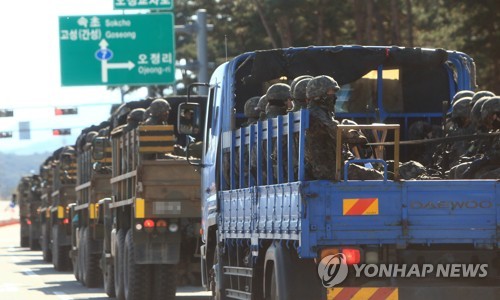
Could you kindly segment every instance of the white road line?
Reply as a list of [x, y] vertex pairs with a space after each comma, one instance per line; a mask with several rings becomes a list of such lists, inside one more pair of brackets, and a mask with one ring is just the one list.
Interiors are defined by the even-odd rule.
[[65, 292], [54, 291], [53, 294], [56, 295], [59, 299], [64, 300], [71, 300], [74, 298], [72, 298], [64, 293]]
[[40, 276], [34, 272], [30, 269], [26, 269], [22, 271], [24, 274], [32, 276]]

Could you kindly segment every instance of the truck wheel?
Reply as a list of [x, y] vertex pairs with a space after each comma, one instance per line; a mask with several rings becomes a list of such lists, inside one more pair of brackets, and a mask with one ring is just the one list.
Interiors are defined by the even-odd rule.
[[125, 240], [124, 255], [124, 259], [123, 263], [124, 267], [124, 285], [125, 295], [127, 300], [138, 300], [143, 299], [147, 300], [150, 299], [151, 283], [151, 274], [150, 265], [137, 264], [135, 260], [135, 247], [132, 235], [132, 230], [128, 230]]
[[214, 300], [222, 300], [226, 299], [225, 289], [227, 285], [227, 280], [225, 280], [225, 276], [223, 274], [223, 267], [227, 264], [227, 260], [223, 253], [220, 253], [218, 244], [215, 249], [214, 254], [213, 266], [209, 273], [209, 282], [213, 297]]
[[85, 249], [83, 247], [84, 242], [84, 238], [83, 234], [84, 234], [85, 227], [81, 227], [78, 232], [79, 238], [78, 250], [77, 259], [79, 279], [81, 283], [85, 286], [86, 284], [85, 280], [86, 276], [85, 277], [84, 260], [84, 253]]
[[154, 285], [153, 289], [154, 293], [153, 299], [158, 300], [171, 300], [175, 299], [177, 278], [176, 273], [176, 265], [159, 264], [154, 266]]
[[40, 250], [40, 236], [36, 236], [36, 233], [39, 232], [35, 227], [34, 225], [29, 225], [29, 246], [31, 250]]
[[269, 297], [265, 299], [268, 300], [275, 300], [280, 299], [279, 296], [279, 292], [277, 286], [276, 272], [273, 269], [272, 271], [271, 280], [270, 293]]
[[98, 255], [92, 253], [93, 246], [96, 242], [92, 238], [88, 227], [85, 227], [83, 235], [83, 245], [81, 242], [81, 248], [84, 249], [83, 261], [84, 263], [82, 266], [84, 270], [84, 277], [85, 285], [90, 288], [99, 287], [101, 286], [102, 282], [101, 272], [99, 266], [99, 259]]
[[106, 257], [106, 253], [104, 249], [103, 250], [101, 258], [102, 274], [105, 293], [110, 297], [113, 298], [116, 296], [115, 289], [114, 267], [113, 263], [109, 262], [107, 262]]
[[68, 246], [59, 246], [59, 225], [55, 224], [57, 225], [53, 225], [52, 232], [53, 238], [52, 249], [53, 259], [53, 263], [55, 270], [60, 271], [65, 271], [70, 269], [71, 263], [69, 256], [69, 250]]
[[41, 240], [42, 252], [43, 260], [46, 262], [52, 262], [52, 255], [50, 245], [50, 240], [49, 227], [47, 223], [46, 223], [42, 225], [42, 233]]
[[[278, 242], [269, 247], [266, 253], [265, 264], [265, 286], [266, 300], [285, 300], [318, 299], [322, 298], [323, 289], [318, 276], [316, 266], [312, 260], [300, 259], [295, 251], [285, 247]], [[302, 288], [305, 286], [309, 287], [306, 289]]]
[[[73, 267], [73, 272], [74, 276], [77, 281], [80, 281], [80, 277], [79, 262], [78, 263], [79, 256], [79, 252], [80, 252], [78, 243], [77, 242], [75, 247], [76, 249], [76, 256], [73, 252], [73, 256], [72, 254], [71, 259]], [[73, 226], [72, 231], [78, 232], [79, 234], [78, 228], [74, 227]]]
[[125, 300], [124, 287], [124, 278], [123, 253], [124, 249], [125, 233], [123, 229], [119, 229], [116, 235], [115, 246], [114, 269], [114, 274], [115, 292], [117, 300]]
[[20, 247], [29, 247], [29, 236], [27, 237], [21, 237], [20, 243]]

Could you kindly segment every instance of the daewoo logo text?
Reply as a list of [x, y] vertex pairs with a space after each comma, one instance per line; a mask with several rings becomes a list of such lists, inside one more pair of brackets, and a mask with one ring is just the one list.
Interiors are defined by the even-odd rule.
[[458, 209], [474, 209], [481, 208], [485, 209], [493, 207], [492, 201], [485, 200], [481, 201], [471, 200], [466, 201], [435, 201], [437, 202], [429, 201], [414, 201], [410, 202], [410, 208], [417, 209], [453, 209], [451, 210]]

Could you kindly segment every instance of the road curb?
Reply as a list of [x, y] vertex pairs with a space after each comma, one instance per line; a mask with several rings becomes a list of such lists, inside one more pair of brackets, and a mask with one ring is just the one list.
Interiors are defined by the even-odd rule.
[[10, 220], [1, 220], [0, 223], [0, 227], [6, 226], [10, 225], [19, 224], [19, 220], [17, 219], [12, 219]]

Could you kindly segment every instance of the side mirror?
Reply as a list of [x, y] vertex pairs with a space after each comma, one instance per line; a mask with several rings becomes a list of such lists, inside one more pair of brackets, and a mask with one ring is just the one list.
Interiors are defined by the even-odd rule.
[[107, 143], [107, 138], [105, 137], [97, 137], [93, 139], [92, 144], [92, 158], [97, 161], [99, 161], [105, 158], [105, 151]]
[[201, 109], [199, 103], [193, 103], [187, 102], [189, 103], [182, 103], [178, 106], [177, 129], [180, 134], [191, 135], [195, 135], [199, 133], [200, 127]]

